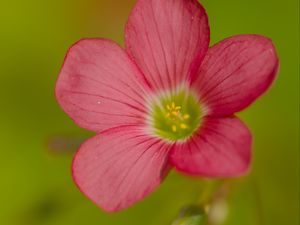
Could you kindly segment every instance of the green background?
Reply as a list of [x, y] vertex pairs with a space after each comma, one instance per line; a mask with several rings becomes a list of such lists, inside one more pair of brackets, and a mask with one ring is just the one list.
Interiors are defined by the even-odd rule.
[[[59, 107], [54, 97], [55, 82], [65, 54], [71, 44], [83, 37], [106, 37], [123, 44], [123, 28], [130, 11], [134, 4], [133, 0], [51, 0], [46, 1], [30, 0], [11, 0], [0, 2], [0, 120], [1, 153], [0, 162], [0, 225], [95, 225], [101, 224], [160, 225], [169, 224], [182, 206], [193, 203], [199, 194], [203, 182], [172, 172], [158, 190], [142, 202], [121, 213], [107, 214], [101, 211], [81, 194], [72, 182], [70, 174], [70, 164], [75, 145], [92, 134], [77, 127]], [[299, 221], [299, 0], [293, 0], [225, 0], [202, 0], [210, 19], [212, 44], [224, 38], [235, 34], [256, 33], [271, 37], [276, 45], [281, 63], [279, 77], [268, 93], [240, 115], [252, 130], [254, 135], [254, 151], [253, 168], [250, 175], [233, 181], [233, 188], [228, 196], [229, 214], [226, 225], [297, 225]], [[67, 144], [64, 150], [56, 146], [60, 139], [66, 139], [62, 144]]]

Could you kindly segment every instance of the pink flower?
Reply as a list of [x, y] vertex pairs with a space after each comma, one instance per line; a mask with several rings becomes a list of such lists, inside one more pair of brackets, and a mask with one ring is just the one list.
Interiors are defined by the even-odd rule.
[[72, 46], [67, 55], [56, 85], [56, 96], [62, 108], [79, 126], [97, 132], [96, 136], [82, 144], [74, 159], [72, 167], [73, 177], [80, 190], [95, 203], [106, 211], [116, 211], [126, 208], [145, 197], [159, 185], [172, 167], [181, 172], [192, 175], [210, 177], [229, 177], [240, 176], [248, 171], [251, 157], [251, 134], [248, 128], [233, 114], [245, 108], [266, 91], [276, 76], [278, 61], [272, 41], [259, 35], [241, 35], [228, 38], [209, 48], [209, 24], [204, 8], [195, 0], [139, 0], [130, 16], [125, 30], [126, 46], [125, 50], [112, 41], [105, 39], [83, 39]]

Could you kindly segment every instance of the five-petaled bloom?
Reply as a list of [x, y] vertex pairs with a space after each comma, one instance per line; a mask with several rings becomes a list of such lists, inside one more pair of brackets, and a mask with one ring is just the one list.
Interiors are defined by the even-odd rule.
[[67, 55], [56, 85], [56, 96], [62, 108], [79, 126], [97, 132], [96, 136], [83, 143], [74, 158], [72, 167], [73, 177], [80, 190], [95, 203], [106, 211], [116, 211], [126, 208], [145, 197], [159, 185], [172, 167], [186, 174], [209, 177], [232, 177], [241, 175], [248, 171], [251, 157], [251, 134], [247, 127], [233, 114], [245, 108], [266, 91], [276, 76], [278, 65], [278, 59], [272, 42], [267, 38], [256, 35], [241, 35], [228, 38], [209, 48], [209, 25], [205, 9], [195, 0], [139, 0], [129, 18], [125, 32], [125, 50], [112, 41], [105, 39], [83, 39], [72, 46]]

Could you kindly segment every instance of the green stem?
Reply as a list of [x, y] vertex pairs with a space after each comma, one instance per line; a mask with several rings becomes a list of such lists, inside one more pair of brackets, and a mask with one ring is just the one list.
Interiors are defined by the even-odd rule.
[[213, 221], [215, 221], [213, 217], [214, 215], [214, 211], [218, 205], [223, 204], [228, 195], [230, 187], [230, 181], [228, 180], [223, 179], [221, 180], [204, 180], [204, 184], [202, 182], [201, 193], [196, 204], [200, 206], [204, 209], [208, 216], [208, 220], [207, 225], [214, 225]]

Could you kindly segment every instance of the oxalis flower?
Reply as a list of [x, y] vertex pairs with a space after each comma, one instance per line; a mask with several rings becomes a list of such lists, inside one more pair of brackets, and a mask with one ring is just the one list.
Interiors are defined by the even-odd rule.
[[95, 203], [106, 211], [116, 211], [126, 208], [145, 197], [159, 185], [172, 167], [181, 172], [192, 175], [210, 177], [233, 177], [242, 175], [248, 171], [251, 157], [251, 132], [234, 114], [248, 106], [268, 88], [274, 79], [278, 68], [278, 61], [273, 44], [269, 39], [258, 35], [241, 35], [228, 38], [209, 48], [209, 24], [204, 8], [195, 0], [139, 0], [131, 13], [125, 30], [126, 48], [124, 49], [112, 41], [105, 39], [83, 39], [72, 46], [68, 52], [56, 85], [56, 96], [62, 108], [79, 126], [97, 132], [96, 136], [83, 143], [74, 158], [72, 167], [73, 177], [80, 190]]

